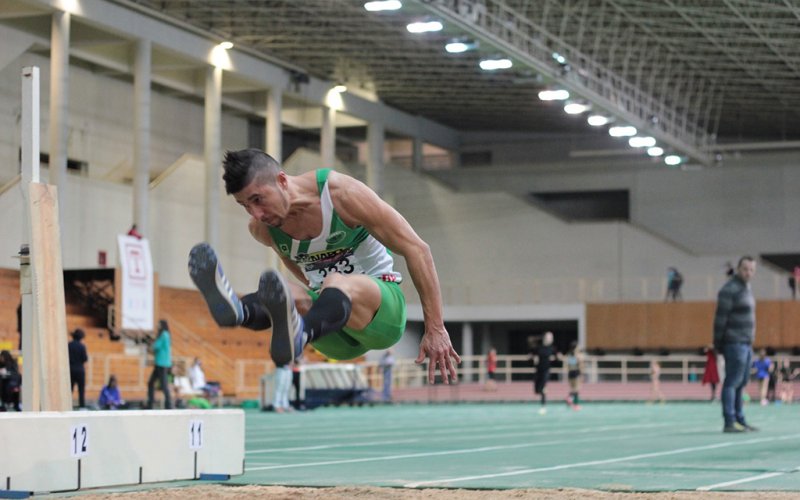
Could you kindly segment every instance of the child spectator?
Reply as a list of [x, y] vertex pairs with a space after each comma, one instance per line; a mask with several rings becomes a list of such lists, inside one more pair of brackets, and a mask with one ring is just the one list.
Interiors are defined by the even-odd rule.
[[125, 402], [121, 399], [121, 395], [118, 386], [116, 375], [110, 375], [107, 385], [102, 388], [98, 401], [98, 406], [104, 410], [114, 410], [126, 407]]
[[752, 367], [755, 373], [755, 377], [759, 382], [759, 393], [762, 407], [768, 404], [767, 394], [768, 388], [771, 360], [767, 357], [765, 348], [759, 351], [759, 358], [754, 361]]

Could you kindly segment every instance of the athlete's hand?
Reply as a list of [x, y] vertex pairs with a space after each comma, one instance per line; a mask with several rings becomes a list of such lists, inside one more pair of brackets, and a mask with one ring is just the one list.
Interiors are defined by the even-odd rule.
[[418, 358], [414, 361], [418, 364], [423, 363], [426, 357], [429, 359], [428, 374], [428, 378], [429, 384], [434, 384], [437, 364], [444, 384], [449, 384], [450, 380], [457, 383], [457, 378], [455, 365], [461, 363], [461, 359], [457, 352], [453, 348], [448, 332], [442, 326], [437, 329], [426, 329], [421, 341]]

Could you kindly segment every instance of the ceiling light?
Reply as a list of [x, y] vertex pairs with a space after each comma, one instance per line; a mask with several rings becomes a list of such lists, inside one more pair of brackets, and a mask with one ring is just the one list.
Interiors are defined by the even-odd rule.
[[561, 100], [565, 100], [569, 98], [569, 93], [567, 90], [559, 89], [557, 90], [546, 90], [539, 92], [538, 96], [540, 100], [544, 101]]
[[232, 42], [228, 41], [224, 41], [219, 44], [220, 49], [221, 48], [227, 50], [231, 49], [235, 46], [234, 45]]
[[609, 128], [609, 135], [613, 137], [628, 137], [636, 135], [637, 131], [635, 127], [631, 126], [614, 126]]
[[655, 146], [656, 142], [655, 138], [648, 136], [637, 136], [635, 137], [631, 137], [628, 142], [630, 146], [635, 148], [646, 147], [651, 147]]
[[682, 162], [682, 158], [680, 156], [674, 155], [669, 155], [664, 158], [665, 165], [666, 164], [671, 166], [675, 166], [678, 165]]
[[441, 31], [443, 27], [442, 23], [438, 21], [422, 21], [418, 22], [411, 23], [407, 25], [407, 30], [411, 33], [420, 34], [418, 33], [434, 32]]
[[343, 84], [338, 84], [334, 86], [332, 90], [337, 93], [342, 93], [347, 91], [347, 86]]
[[590, 115], [587, 120], [588, 124], [592, 126], [602, 126], [608, 124], [610, 120], [609, 118], [601, 115]]
[[588, 110], [589, 106], [584, 104], [578, 103], [569, 103], [564, 106], [564, 111], [568, 114], [580, 114]]
[[488, 59], [480, 61], [479, 65], [482, 70], [489, 71], [511, 68], [513, 64], [511, 60], [506, 58], [502, 58], [498, 59]]
[[553, 59], [557, 61], [560, 64], [566, 64], [566, 59], [562, 55], [557, 52], [553, 52], [552, 55]]
[[364, 8], [368, 11], [372, 12], [387, 11], [397, 10], [402, 7], [402, 3], [398, 0], [385, 0], [383, 1], [369, 1], [364, 4]]
[[478, 42], [471, 41], [465, 40], [452, 40], [446, 44], [445, 49], [448, 53], [461, 53], [475, 49], [479, 46]]
[[660, 147], [655, 146], [647, 149], [647, 154], [652, 157], [656, 157], [660, 156], [664, 154], [664, 150]]

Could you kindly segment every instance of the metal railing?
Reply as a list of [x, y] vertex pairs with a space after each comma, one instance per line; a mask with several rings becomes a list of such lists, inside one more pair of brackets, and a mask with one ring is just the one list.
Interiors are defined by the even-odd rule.
[[[585, 355], [582, 370], [585, 380], [591, 383], [611, 382], [626, 383], [650, 381], [650, 362], [657, 359], [661, 366], [660, 377], [662, 381], [687, 383], [701, 380], [705, 369], [706, 356], [686, 354], [672, 354], [667, 356], [649, 355], [607, 355], [601, 356]], [[528, 355], [498, 355], [495, 376], [496, 382], [509, 382], [521, 380], [531, 380], [535, 372]], [[427, 385], [427, 362], [417, 366], [413, 359], [399, 359], [392, 369], [392, 384], [394, 388], [422, 387]], [[459, 383], [485, 383], [487, 379], [486, 356], [463, 356], [458, 371]], [[362, 365], [370, 387], [381, 388], [383, 383], [383, 369], [377, 362], [370, 362]], [[551, 370], [551, 374], [563, 381], [567, 380], [568, 368], [558, 361]], [[784, 357], [789, 359], [792, 369], [800, 367], [800, 356], [779, 355], [772, 358], [773, 363]], [[719, 366], [723, 366], [722, 358], [719, 358]]]

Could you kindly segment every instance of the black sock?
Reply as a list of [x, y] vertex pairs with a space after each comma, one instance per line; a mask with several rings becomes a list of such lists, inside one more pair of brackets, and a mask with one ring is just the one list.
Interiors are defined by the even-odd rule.
[[270, 328], [272, 324], [270, 315], [265, 307], [259, 302], [255, 292], [242, 297], [240, 300], [242, 304], [244, 312], [244, 319], [241, 326], [254, 330], [265, 330]]
[[352, 309], [352, 303], [349, 297], [343, 292], [336, 288], [324, 288], [318, 298], [303, 318], [304, 326], [304, 331], [308, 334], [307, 342], [311, 342], [319, 339], [330, 332], [337, 331], [344, 327], [349, 319]]
[[543, 391], [540, 396], [540, 401], [542, 406], [545, 406], [546, 404], [546, 395]]

